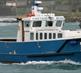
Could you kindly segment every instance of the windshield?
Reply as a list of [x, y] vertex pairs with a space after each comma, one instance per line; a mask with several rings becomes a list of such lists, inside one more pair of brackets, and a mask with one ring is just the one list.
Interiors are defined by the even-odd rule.
[[30, 25], [30, 21], [24, 21], [24, 25], [27, 27], [31, 26]]
[[61, 27], [62, 21], [58, 20], [56, 23], [57, 28], [58, 27]]
[[42, 22], [40, 21], [34, 21], [33, 23], [33, 27], [41, 27]]

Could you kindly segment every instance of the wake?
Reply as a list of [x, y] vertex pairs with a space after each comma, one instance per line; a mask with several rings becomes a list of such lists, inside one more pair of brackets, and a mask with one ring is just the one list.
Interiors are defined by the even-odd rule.
[[[38, 65], [36, 64], [41, 65], [44, 64], [42, 65], [46, 64], [45, 65], [58, 64], [68, 64], [77, 65], [81, 65], [81, 63], [70, 60], [64, 59], [66, 60], [56, 61], [29, 61], [25, 63], [21, 62], [23, 63], [12, 63], [13, 66], [14, 65]], [[0, 65], [12, 65], [10, 64], [8, 64], [0, 63]]]
[[36, 65], [39, 64], [37, 65], [41, 64], [40, 65], [44, 64], [42, 65], [47, 64], [47, 65], [58, 64], [68, 64], [77, 65], [81, 65], [81, 63], [72, 61], [73, 60], [69, 60], [65, 59], [66, 60], [56, 61], [29, 61], [25, 63], [13, 63], [14, 66], [15, 64], [18, 65]]

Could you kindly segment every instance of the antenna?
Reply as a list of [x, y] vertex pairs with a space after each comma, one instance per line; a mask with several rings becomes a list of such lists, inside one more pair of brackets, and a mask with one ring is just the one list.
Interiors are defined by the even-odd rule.
[[41, 13], [41, 12], [43, 9], [44, 8], [39, 6], [42, 2], [43, 1], [39, 1], [33, 0], [32, 13], [36, 15]]

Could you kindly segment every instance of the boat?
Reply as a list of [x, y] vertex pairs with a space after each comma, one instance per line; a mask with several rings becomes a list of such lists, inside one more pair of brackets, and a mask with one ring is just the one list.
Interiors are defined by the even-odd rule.
[[[64, 16], [57, 16], [53, 13], [42, 13], [43, 7], [39, 7], [39, 5], [43, 2], [39, 1], [34, 1], [34, 3], [32, 7], [32, 9], [30, 13], [28, 13], [26, 17], [10, 19], [7, 20], [12, 21], [18, 21], [18, 28], [17, 37], [16, 39], [8, 38], [4, 38], [6, 39], [2, 38], [0, 40], [0, 62], [5, 63], [23, 63], [21, 62], [25, 63], [29, 61], [57, 61], [64, 60], [68, 59], [66, 60], [71, 60], [76, 62], [80, 62], [81, 64], [81, 50], [80, 46], [81, 36], [81, 30], [66, 30], [61, 28], [64, 26], [65, 19]], [[1, 20], [0, 21], [4, 21], [8, 19]]]

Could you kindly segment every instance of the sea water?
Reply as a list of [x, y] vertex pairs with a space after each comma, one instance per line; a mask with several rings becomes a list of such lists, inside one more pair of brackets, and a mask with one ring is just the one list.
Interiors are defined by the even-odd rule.
[[38, 62], [34, 61], [32, 62], [30, 61], [26, 63], [18, 63], [8, 64], [4, 64], [0, 63], [0, 73], [81, 73], [81, 64], [80, 63], [72, 62], [74, 61], [70, 61], [66, 60], [68, 61], [64, 60], [66, 61], [60, 61], [56, 62], [52, 61], [40, 61]]
[[[79, 63], [69, 60], [66, 60], [62, 61], [37, 61], [39, 62], [35, 61], [30, 62], [32, 61], [30, 61], [26, 63], [20, 63], [6, 64], [0, 63], [0, 73], [81, 73], [81, 63]], [[9, 37], [16, 38], [17, 36], [18, 24], [16, 23], [0, 23], [0, 38], [4, 37], [3, 38]], [[68, 29], [66, 30], [71, 29], [71, 30], [74, 29], [72, 30], [79, 29], [80, 29], [79, 24], [80, 23], [75, 24], [77, 23], [65, 23], [63, 30], [64, 29]]]

